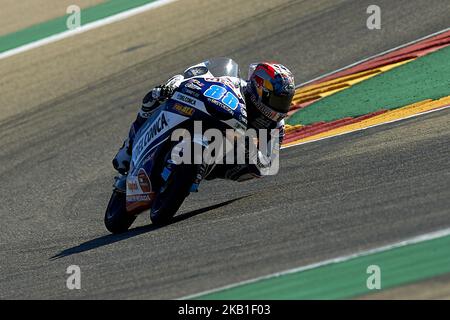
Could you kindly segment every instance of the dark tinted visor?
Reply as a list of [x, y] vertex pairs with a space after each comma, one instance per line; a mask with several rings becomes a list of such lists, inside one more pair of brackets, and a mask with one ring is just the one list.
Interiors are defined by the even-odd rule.
[[283, 113], [287, 113], [289, 110], [293, 97], [293, 95], [281, 96], [277, 96], [273, 94], [269, 95], [266, 99], [263, 99], [263, 103], [267, 106], [268, 106], [275, 111]]

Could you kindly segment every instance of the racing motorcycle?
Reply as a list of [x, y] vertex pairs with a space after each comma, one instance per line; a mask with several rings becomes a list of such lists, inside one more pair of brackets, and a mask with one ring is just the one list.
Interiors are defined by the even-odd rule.
[[198, 192], [199, 183], [214, 169], [214, 164], [206, 164], [201, 160], [179, 163], [173, 160], [173, 154], [183, 154], [184, 143], [172, 138], [172, 133], [179, 128], [190, 134], [191, 150], [205, 150], [210, 142], [195, 130], [195, 123], [201, 121], [203, 132], [212, 127], [224, 133], [228, 129], [243, 131], [247, 128], [246, 107], [240, 88], [239, 68], [236, 62], [228, 58], [215, 58], [190, 67], [184, 73], [185, 79], [171, 97], [156, 110], [136, 134], [133, 146], [129, 175], [116, 177], [113, 192], [107, 207], [104, 219], [105, 226], [112, 233], [126, 232], [139, 214], [150, 209], [150, 217], [153, 224], [159, 225], [168, 223], [176, 213], [187, 196], [192, 192]]

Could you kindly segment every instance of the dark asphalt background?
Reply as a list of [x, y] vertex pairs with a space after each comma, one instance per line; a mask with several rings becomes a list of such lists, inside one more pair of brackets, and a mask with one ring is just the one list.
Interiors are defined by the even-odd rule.
[[[291, 68], [299, 83], [380, 52], [448, 27], [449, 1], [380, 0], [375, 3], [382, 8], [382, 31], [366, 30], [366, 9], [373, 1], [329, 1], [287, 1], [278, 8], [243, 20], [206, 37], [184, 40], [180, 47], [137, 64], [130, 60], [119, 72], [55, 99], [33, 106], [32, 110], [0, 121], [0, 218], [0, 298], [174, 298], [287, 269], [383, 245], [406, 238], [450, 226], [450, 111], [444, 111], [319, 142], [286, 149], [282, 152], [281, 171], [277, 176], [239, 184], [223, 181], [202, 183], [199, 193], [189, 197], [172, 225], [158, 229], [152, 226], [147, 215], [140, 216], [129, 233], [117, 236], [109, 235], [103, 225], [104, 210], [110, 195], [113, 172], [110, 162], [137, 110], [136, 106], [150, 85], [155, 85], [189, 65], [211, 56], [230, 56], [243, 65], [261, 59], [278, 60]], [[82, 290], [72, 292], [65, 287], [66, 269], [71, 264], [80, 265], [82, 273]], [[26, 94], [26, 89], [18, 85], [17, 94]], [[176, 5], [182, 13], [186, 2], [182, 1]]]

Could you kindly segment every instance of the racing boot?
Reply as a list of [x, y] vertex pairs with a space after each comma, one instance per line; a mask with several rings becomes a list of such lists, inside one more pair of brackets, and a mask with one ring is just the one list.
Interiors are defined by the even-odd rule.
[[129, 139], [126, 139], [123, 144], [114, 158], [112, 162], [114, 168], [122, 175], [127, 175], [128, 172], [130, 168], [130, 164], [132, 152], [132, 144], [131, 144]]

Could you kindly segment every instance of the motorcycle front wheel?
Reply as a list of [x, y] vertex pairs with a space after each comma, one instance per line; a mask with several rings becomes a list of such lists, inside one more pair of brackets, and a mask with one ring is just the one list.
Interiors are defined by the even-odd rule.
[[115, 234], [126, 232], [135, 220], [136, 216], [128, 213], [126, 209], [126, 197], [125, 193], [114, 190], [110, 199], [106, 210], [104, 219], [104, 223], [108, 231]]

